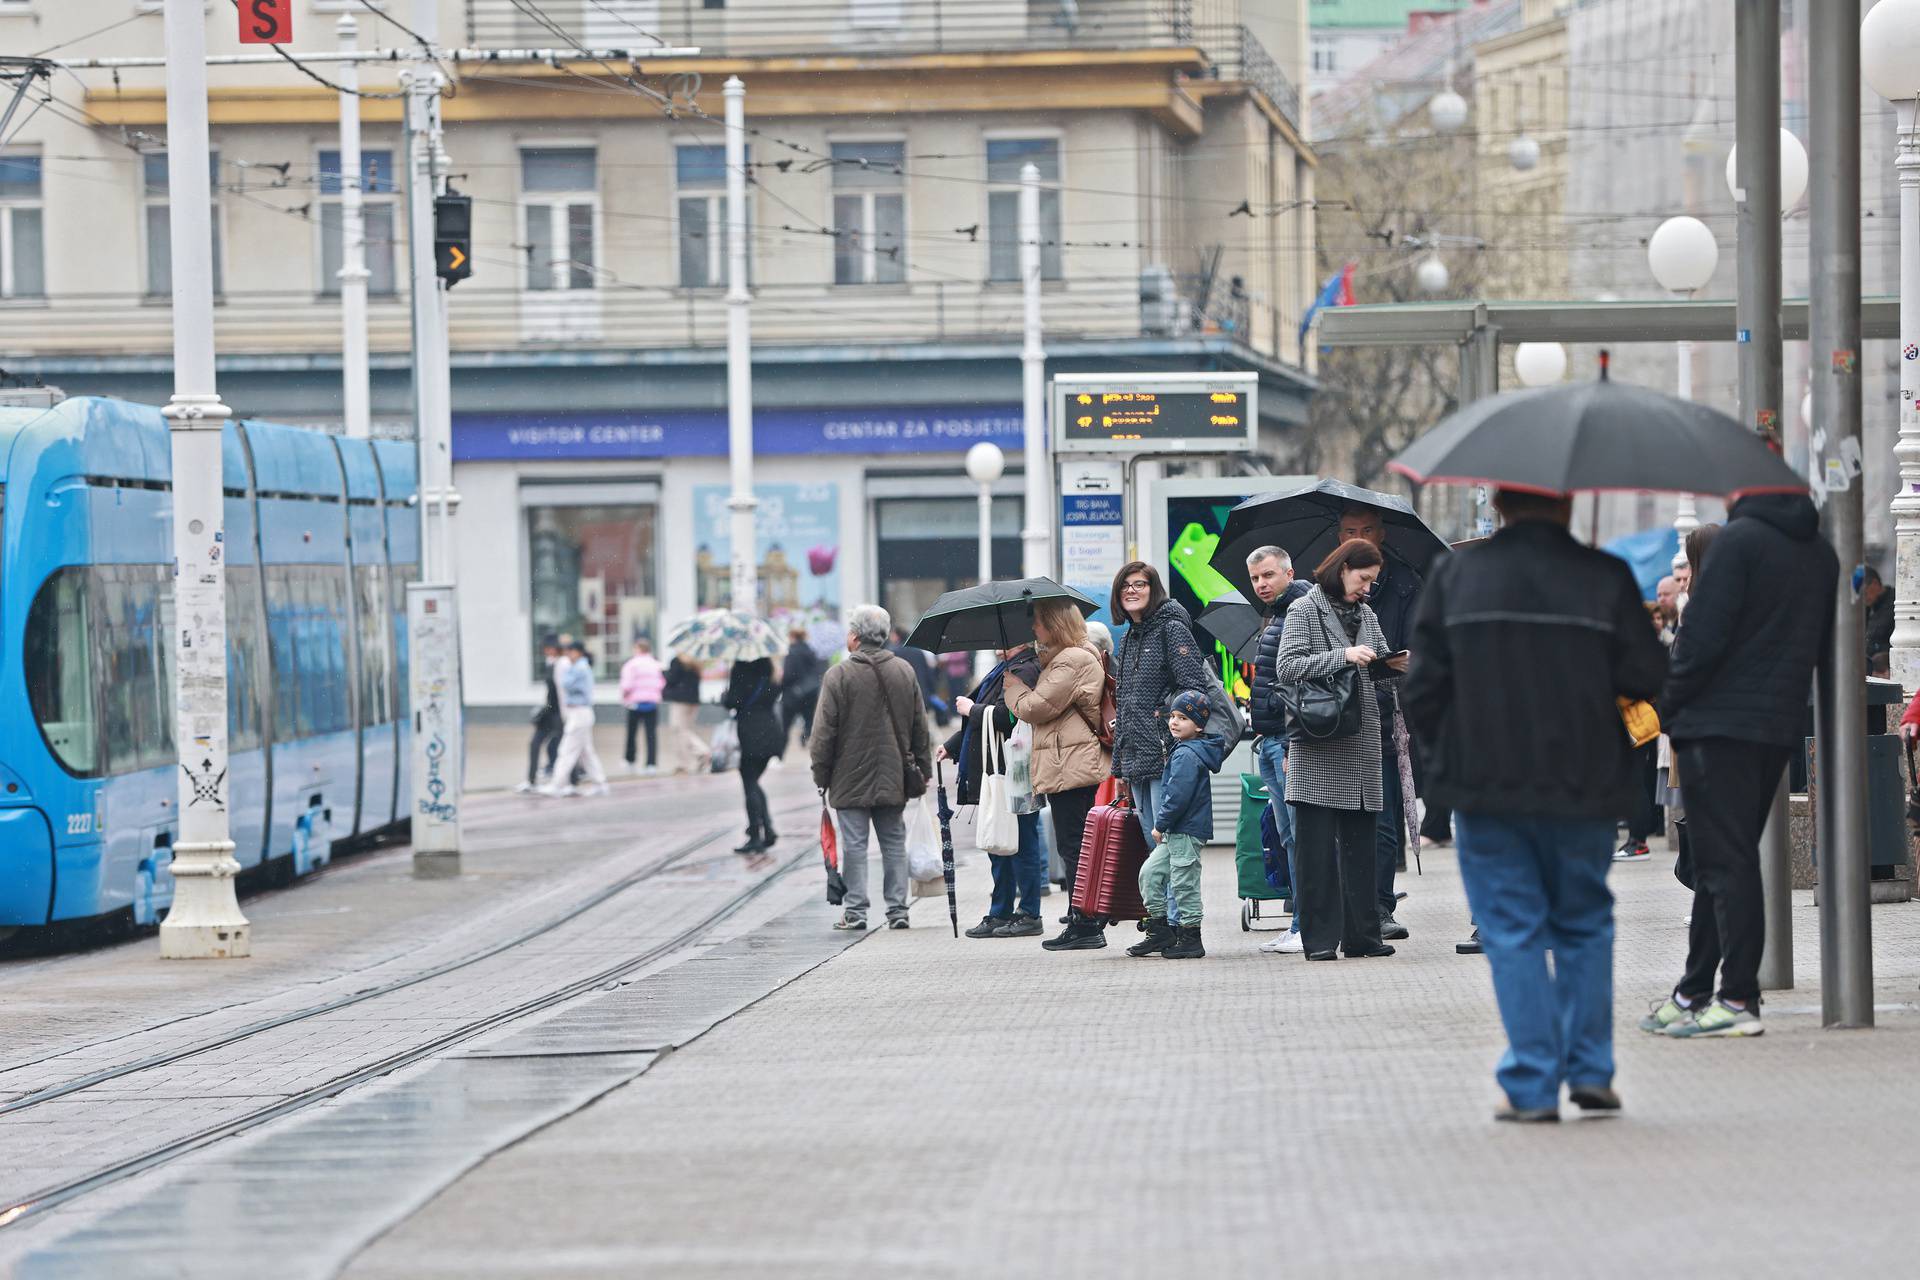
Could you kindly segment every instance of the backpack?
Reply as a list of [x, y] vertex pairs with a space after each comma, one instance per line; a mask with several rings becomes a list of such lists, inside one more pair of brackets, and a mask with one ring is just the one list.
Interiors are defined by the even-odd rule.
[[[1222, 737], [1230, 750], [1243, 739], [1247, 728], [1244, 713], [1228, 694], [1214, 665], [1210, 660], [1203, 660], [1202, 665], [1208, 683], [1201, 691], [1209, 698], [1211, 709], [1205, 734]], [[1164, 719], [1174, 697], [1179, 691], [1168, 692], [1162, 702], [1160, 716]]]
[[[1118, 713], [1117, 706], [1117, 684], [1108, 655], [1102, 653], [1101, 658], [1103, 677], [1097, 722], [1087, 722], [1104, 750], [1111, 752], [1115, 744]], [[1086, 719], [1085, 712], [1081, 711], [1082, 719]]]

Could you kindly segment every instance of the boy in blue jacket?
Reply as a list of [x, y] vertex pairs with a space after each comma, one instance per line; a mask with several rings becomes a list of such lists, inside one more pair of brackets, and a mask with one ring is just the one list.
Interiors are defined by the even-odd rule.
[[[1162, 773], [1154, 822], [1156, 846], [1141, 870], [1140, 883], [1143, 901], [1164, 914], [1148, 916], [1146, 948], [1159, 941], [1165, 958], [1199, 958], [1205, 955], [1201, 939], [1201, 847], [1214, 836], [1209, 775], [1218, 771], [1225, 757], [1225, 743], [1219, 738], [1202, 735], [1212, 707], [1206, 694], [1187, 689], [1173, 699], [1167, 723], [1175, 743]], [[1164, 913], [1170, 880], [1180, 924], [1170, 926]], [[1130, 948], [1130, 954], [1152, 954], [1146, 950]]]

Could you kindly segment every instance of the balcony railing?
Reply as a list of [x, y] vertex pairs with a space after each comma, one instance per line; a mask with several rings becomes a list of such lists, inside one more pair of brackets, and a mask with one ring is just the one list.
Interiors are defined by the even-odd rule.
[[[722, 292], [610, 287], [557, 293], [460, 287], [450, 297], [451, 344], [455, 351], [724, 348], [727, 307]], [[914, 344], [947, 341], [1018, 341], [1022, 331], [1022, 298], [1017, 286], [939, 281], [900, 287], [763, 286], [756, 291], [752, 318], [755, 346]], [[172, 309], [134, 295], [59, 295], [38, 304], [0, 306], [0, 366], [10, 357], [164, 355], [171, 352]], [[307, 354], [340, 350], [339, 301], [300, 292], [228, 293], [215, 310], [216, 346], [221, 355]], [[1138, 278], [1074, 280], [1048, 285], [1043, 310], [1048, 337], [1061, 340], [1133, 338], [1143, 334]], [[403, 296], [374, 299], [368, 309], [371, 350], [398, 353], [410, 349], [408, 306]]]
[[722, 8], [707, 8], [698, 0], [539, 0], [538, 5], [510, 0], [465, 0], [469, 43], [482, 48], [548, 48], [566, 46], [643, 49], [660, 45], [700, 48], [704, 56], [865, 55], [1077, 49], [1199, 48], [1221, 78], [1243, 80], [1260, 88], [1289, 119], [1298, 122], [1299, 93], [1253, 33], [1232, 20], [1239, 6], [1216, 0], [731, 0]]

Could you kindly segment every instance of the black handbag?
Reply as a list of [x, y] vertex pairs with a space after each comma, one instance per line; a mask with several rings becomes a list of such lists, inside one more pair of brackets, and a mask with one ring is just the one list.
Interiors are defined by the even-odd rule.
[[[1355, 735], [1362, 726], [1362, 710], [1355, 667], [1349, 664], [1330, 674], [1288, 682], [1276, 682], [1277, 693], [1287, 714], [1290, 738], [1295, 741], [1328, 742]], [[1326, 630], [1324, 619], [1316, 610], [1316, 618], [1331, 647], [1333, 638]]]

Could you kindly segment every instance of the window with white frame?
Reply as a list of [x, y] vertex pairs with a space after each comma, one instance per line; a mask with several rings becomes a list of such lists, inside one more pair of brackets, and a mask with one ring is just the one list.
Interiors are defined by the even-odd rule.
[[[362, 150], [360, 188], [362, 193], [364, 260], [368, 272], [367, 289], [373, 295], [393, 295], [396, 291], [396, 209], [392, 151], [383, 149]], [[340, 291], [339, 273], [343, 264], [342, 211], [343, 178], [338, 150], [319, 151], [321, 257], [319, 291], [322, 295], [337, 295]]]
[[1040, 136], [1036, 138], [993, 138], [986, 140], [988, 192], [989, 278], [994, 281], [1014, 281], [1019, 279], [1019, 203], [1021, 170], [1030, 162], [1038, 168], [1041, 185], [1039, 207], [1042, 279], [1063, 278], [1061, 235], [1059, 139]]
[[532, 291], [588, 290], [596, 287], [597, 162], [595, 148], [588, 146], [525, 147], [520, 150], [524, 243], [527, 260], [527, 288]]
[[897, 141], [876, 142], [836, 142], [831, 144], [836, 284], [893, 284], [906, 279], [904, 142]]
[[[676, 146], [676, 210], [680, 285], [684, 288], [720, 287], [726, 283], [726, 170], [724, 145], [688, 145]], [[749, 283], [753, 273], [751, 193], [749, 188], [746, 246]], [[751, 148], [746, 149], [746, 163], [751, 165]]]
[[44, 247], [44, 215], [41, 156], [14, 152], [0, 156], [0, 298], [41, 297], [45, 296]]
[[[143, 219], [147, 269], [146, 290], [149, 296], [164, 297], [171, 295], [171, 257], [168, 174], [168, 158], [166, 152], [147, 152], [142, 155], [144, 197]], [[210, 182], [214, 192], [211, 215], [213, 290], [217, 296], [224, 291], [220, 209], [217, 194], [220, 183], [220, 163], [218, 150], [209, 152]]]

